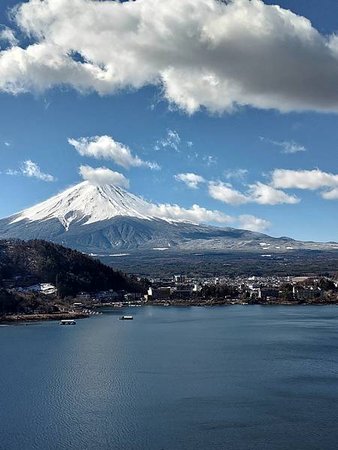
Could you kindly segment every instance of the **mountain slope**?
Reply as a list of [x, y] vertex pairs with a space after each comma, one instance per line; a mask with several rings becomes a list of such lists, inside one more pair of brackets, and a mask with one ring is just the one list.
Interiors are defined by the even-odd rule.
[[119, 187], [107, 185], [103, 186], [96, 186], [87, 182], [83, 182], [41, 203], [8, 218], [0, 220], [0, 238], [44, 239], [86, 252], [102, 255], [128, 251], [147, 250], [217, 251], [228, 250], [244, 250], [266, 252], [276, 252], [294, 249], [338, 249], [337, 244], [306, 243], [286, 238], [273, 238], [263, 234], [238, 229], [213, 227], [169, 219], [159, 214], [160, 209], [153, 205]]
[[56, 284], [61, 295], [74, 295], [81, 291], [94, 291], [110, 289], [119, 290], [127, 290], [133, 292], [140, 292], [144, 289], [141, 284], [106, 265], [77, 251], [49, 242], [38, 240], [27, 241], [15, 240], [0, 240], [0, 288], [4, 279], [16, 280], [21, 286], [25, 279], [31, 284], [42, 282], [48, 282]]
[[110, 185], [96, 186], [85, 181], [37, 205], [27, 209], [18, 214], [11, 219], [10, 224], [15, 224], [23, 221], [38, 222], [44, 222], [54, 219], [58, 220], [65, 230], [68, 230], [71, 225], [75, 223], [88, 224], [107, 220], [117, 216], [128, 216], [137, 217], [143, 219], [149, 219], [152, 217], [144, 213], [150, 208], [150, 204], [119, 187]]

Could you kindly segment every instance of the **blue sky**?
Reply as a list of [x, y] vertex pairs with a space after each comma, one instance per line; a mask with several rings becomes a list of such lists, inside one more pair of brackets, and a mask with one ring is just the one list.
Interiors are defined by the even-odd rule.
[[[167, 68], [161, 68], [161, 82], [144, 81], [153, 76], [142, 72], [122, 61], [119, 67], [119, 91], [110, 83], [100, 85], [84, 77], [85, 89], [64, 70], [46, 75], [52, 79], [45, 85], [41, 65], [18, 63], [13, 48], [27, 49], [30, 44], [42, 41], [42, 37], [30, 36], [22, 23], [40, 30], [45, 24], [31, 24], [28, 19], [38, 20], [34, 11], [26, 10], [21, 14], [21, 24], [8, 19], [8, 9], [18, 2], [2, 1], [0, 7], [0, 19], [3, 31], [13, 30], [16, 41], [9, 42], [9, 33], [1, 40], [3, 52], [0, 56], [0, 85], [0, 216], [4, 217], [45, 199], [82, 179], [79, 173], [79, 166], [103, 167], [122, 174], [129, 180], [130, 191], [156, 203], [177, 204], [187, 209], [196, 204], [210, 210], [217, 210], [234, 218], [231, 226], [245, 226], [244, 217], [251, 216], [261, 220], [253, 226], [275, 236], [287, 236], [307, 240], [338, 240], [337, 219], [337, 193], [338, 103], [328, 90], [334, 61], [323, 62], [320, 47], [311, 55], [311, 64], [322, 65], [323, 77], [311, 78], [304, 74], [304, 83], [310, 84], [295, 102], [293, 95], [294, 83], [286, 84], [276, 98], [272, 91], [264, 92], [264, 85], [254, 90], [258, 83], [254, 67], [252, 78], [250, 73], [239, 90], [235, 90], [231, 104], [222, 98], [224, 87], [216, 92], [191, 87], [191, 82], [199, 84], [199, 74], [185, 86], [187, 73], [180, 68], [178, 81]], [[331, 0], [313, 1], [285, 1], [276, 2], [266, 1], [260, 9], [275, 4], [308, 18], [324, 39], [338, 30], [338, 4]], [[90, 155], [90, 145], [102, 136], [110, 136], [112, 144], [103, 158], [101, 150]], [[262, 55], [259, 45], [267, 52], [266, 66], [275, 64], [260, 35], [253, 44], [252, 54]], [[293, 51], [300, 36], [288, 40], [291, 28], [287, 28], [282, 56]], [[124, 147], [129, 149], [132, 160], [121, 165], [116, 155]], [[278, 18], [267, 16], [273, 30], [263, 39], [272, 40], [274, 29], [280, 34]], [[136, 154], [139, 160], [157, 163], [161, 169], [153, 169], [135, 162]], [[128, 49], [128, 34], [119, 44], [119, 52], [123, 55]], [[71, 138], [84, 144], [82, 153], [67, 141]], [[302, 70], [287, 61], [290, 77]], [[218, 62], [202, 52], [205, 57], [204, 69]], [[56, 14], [61, 25], [66, 20], [61, 11], [52, 12], [47, 8], [48, 14]], [[153, 70], [155, 57], [150, 62], [142, 52], [143, 64]], [[195, 174], [199, 181], [189, 185], [186, 174]], [[14, 62], [11, 71], [1, 60], [5, 57]], [[246, 8], [247, 0], [237, 0], [237, 9]], [[307, 52], [306, 38], [299, 50], [301, 56]], [[248, 37], [239, 29], [236, 43]], [[293, 15], [290, 22], [303, 33], [301, 21], [293, 23]], [[50, 25], [42, 31], [49, 40]], [[304, 70], [313, 71], [317, 66], [307, 67], [304, 59]], [[171, 58], [167, 67], [177, 64]], [[86, 51], [79, 43], [80, 54]], [[157, 0], [149, 0], [153, 8]], [[197, 68], [193, 61], [191, 73]], [[197, 0], [205, 2], [210, 4], [213, 0]], [[82, 0], [76, 0], [80, 9]]]

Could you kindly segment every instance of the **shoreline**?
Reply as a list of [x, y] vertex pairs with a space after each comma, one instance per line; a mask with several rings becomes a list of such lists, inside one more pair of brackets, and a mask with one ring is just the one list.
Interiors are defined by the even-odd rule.
[[[293, 302], [273, 303], [256, 303], [252, 304], [246, 303], [199, 303], [177, 302], [173, 302], [169, 304], [152, 302], [154, 303], [147, 303], [140, 306], [147, 307], [147, 306], [156, 307], [206, 307], [210, 308], [215, 307], [248, 306], [295, 306], [293, 307], [302, 306], [338, 306], [338, 302], [330, 302], [324, 303], [320, 302], [316, 303], [297, 303]], [[37, 314], [24, 314], [0, 316], [0, 325], [11, 325], [28, 322], [55, 321], [59, 321], [65, 319], [83, 319], [91, 317], [91, 314], [80, 312], [72, 312], [67, 313], [59, 313]], [[113, 305], [107, 305], [106, 303], [105, 307], [110, 307], [116, 309]], [[120, 307], [119, 309], [130, 308], [131, 306]]]
[[75, 313], [59, 313], [37, 314], [26, 314], [10, 315], [0, 316], [0, 324], [11, 324], [28, 322], [51, 321], [55, 320], [55, 321], [67, 319], [82, 319], [90, 317], [90, 315], [85, 313], [80, 313], [73, 312]]
[[338, 300], [333, 302], [294, 302], [290, 301], [278, 302], [258, 302], [254, 303], [242, 302], [222, 302], [224, 301], [216, 302], [218, 301], [210, 302], [199, 302], [177, 301], [174, 300], [166, 302], [149, 302], [141, 306], [159, 306], [168, 307], [172, 306], [177, 307], [185, 307], [189, 306], [202, 307], [232, 306], [333, 306], [338, 305]]

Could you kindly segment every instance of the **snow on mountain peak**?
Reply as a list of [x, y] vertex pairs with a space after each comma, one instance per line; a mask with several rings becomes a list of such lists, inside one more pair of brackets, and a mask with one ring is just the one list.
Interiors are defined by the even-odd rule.
[[118, 186], [109, 184], [98, 185], [89, 181], [84, 181], [45, 201], [9, 217], [9, 224], [15, 224], [23, 221], [34, 222], [43, 222], [57, 218], [67, 231], [71, 225], [76, 223], [83, 225], [104, 221], [120, 216], [124, 216], [147, 220], [158, 219], [171, 223], [188, 223], [193, 224], [208, 223], [227, 224], [233, 222], [233, 217], [229, 216], [218, 210], [210, 210], [195, 204], [188, 209], [175, 204], [156, 204], [148, 202]]
[[45, 221], [57, 218], [67, 231], [71, 223], [81, 221], [86, 224], [107, 220], [117, 216], [127, 216], [148, 219], [154, 218], [146, 212], [151, 210], [153, 205], [119, 187], [112, 185], [97, 186], [86, 181], [84, 181], [41, 203], [18, 213], [11, 222], [13, 224], [23, 220], [34, 221]]

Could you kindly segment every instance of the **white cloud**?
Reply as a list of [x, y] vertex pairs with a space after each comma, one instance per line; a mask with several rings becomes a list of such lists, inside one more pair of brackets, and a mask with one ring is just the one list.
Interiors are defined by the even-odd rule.
[[0, 49], [1, 47], [1, 41], [6, 42], [8, 46], [13, 46], [17, 44], [18, 44], [18, 42], [12, 29], [9, 28], [5, 26], [1, 26], [0, 24]]
[[195, 204], [190, 208], [184, 208], [177, 205], [167, 204], [160, 204], [158, 205], [151, 205], [151, 208], [147, 212], [152, 215], [157, 216], [164, 217], [168, 219], [177, 220], [190, 221], [196, 223], [208, 223], [227, 224], [233, 221], [235, 219], [217, 210], [209, 210], [200, 206]]
[[129, 147], [114, 140], [112, 137], [104, 135], [105, 136], [83, 137], [79, 139], [68, 139], [69, 144], [73, 146], [78, 152], [82, 156], [92, 157], [98, 159], [112, 160], [117, 164], [125, 168], [145, 166], [151, 169], [160, 169], [157, 163], [150, 162], [141, 160], [137, 155], [133, 156]]
[[269, 185], [264, 184], [260, 182], [255, 183], [248, 186], [248, 192], [243, 193], [233, 188], [231, 184], [220, 182], [209, 182], [209, 195], [213, 198], [228, 204], [239, 205], [249, 203], [255, 203], [263, 205], [292, 204], [298, 203], [300, 200], [296, 197], [288, 194]]
[[330, 173], [324, 172], [318, 169], [310, 170], [298, 170], [276, 169], [272, 172], [270, 182], [266, 184], [258, 181], [252, 184], [246, 185], [246, 192], [241, 192], [233, 188], [232, 184], [219, 181], [209, 182], [208, 187], [210, 197], [228, 204], [239, 205], [249, 203], [254, 203], [263, 205], [296, 204], [300, 202], [300, 198], [295, 195], [286, 194], [283, 189], [320, 190], [320, 194], [323, 199], [330, 200], [334, 200], [338, 199], [338, 175]]
[[326, 199], [327, 200], [338, 200], [338, 187], [329, 191], [323, 192], [321, 194], [322, 198]]
[[208, 165], [206, 166], [211, 166], [217, 164], [217, 157], [212, 155], [206, 155], [202, 156], [202, 161], [206, 163]]
[[52, 175], [42, 172], [40, 168], [37, 164], [30, 160], [26, 160], [23, 164], [21, 168], [22, 174], [28, 177], [33, 177], [39, 179], [43, 181], [50, 182], [55, 181], [55, 179]]
[[167, 129], [167, 134], [164, 138], [157, 141], [155, 145], [155, 150], [160, 150], [161, 148], [166, 149], [172, 149], [178, 152], [181, 141], [181, 139], [177, 131], [169, 129], [168, 131]]
[[310, 170], [297, 170], [275, 169], [272, 174], [272, 184], [277, 188], [291, 189], [292, 188], [308, 190], [315, 190], [327, 187], [338, 187], [338, 175], [330, 173], [324, 172], [318, 169]]
[[248, 201], [247, 197], [243, 194], [236, 190], [232, 188], [231, 184], [226, 184], [222, 182], [210, 182], [208, 188], [210, 196], [214, 199], [219, 200], [225, 203], [236, 205], [247, 203]]
[[203, 184], [206, 180], [201, 176], [197, 174], [191, 173], [181, 173], [174, 176], [176, 180], [184, 182], [189, 188], [193, 189], [197, 189], [202, 182]]
[[264, 219], [256, 217], [252, 215], [240, 215], [238, 219], [238, 226], [241, 228], [252, 231], [258, 232], [262, 232], [267, 230], [271, 226], [270, 222]]
[[16, 176], [18, 175], [22, 175], [27, 177], [36, 178], [43, 181], [48, 182], [52, 182], [56, 180], [57, 179], [53, 176], [49, 174], [42, 172], [38, 164], [30, 160], [27, 160], [22, 163], [21, 167], [17, 170], [8, 169], [5, 173], [8, 175]]
[[[195, 204], [189, 208], [185, 208], [175, 204], [157, 204], [144, 202], [144, 209], [142, 212], [146, 215], [158, 217], [169, 220], [175, 220], [192, 222], [197, 224], [204, 223], [211, 223], [219, 225], [226, 225], [239, 223], [243, 227], [247, 229], [256, 231], [266, 229], [268, 222], [263, 219], [256, 218], [253, 216], [240, 216], [237, 218], [226, 214], [218, 210], [210, 210]], [[84, 180], [88, 180], [91, 183], [97, 185], [112, 184], [127, 188], [129, 187], [129, 181], [122, 174], [113, 171], [104, 167], [94, 168], [87, 166], [80, 166], [79, 172]]]
[[248, 174], [248, 170], [247, 169], [243, 169], [239, 168], [241, 169], [228, 170], [224, 171], [224, 175], [227, 180], [232, 179], [243, 180], [246, 176]]
[[83, 165], [79, 167], [79, 172], [83, 179], [89, 181], [90, 183], [98, 186], [107, 184], [121, 186], [119, 187], [129, 188], [129, 180], [122, 174], [118, 172], [113, 171], [105, 167], [93, 168], [87, 165]]
[[303, 152], [307, 150], [305, 146], [294, 141], [293, 140], [289, 141], [277, 141], [271, 140], [260, 136], [260, 140], [281, 148], [282, 149], [282, 153], [289, 154], [293, 154], [299, 152]]
[[178, 205], [166, 204], [160, 204], [158, 205], [153, 205], [145, 212], [148, 214], [165, 218], [169, 220], [178, 220], [187, 221], [199, 224], [202, 223], [213, 223], [219, 225], [226, 225], [228, 226], [232, 224], [244, 229], [252, 231], [262, 232], [266, 230], [271, 226], [270, 222], [264, 219], [256, 217], [252, 215], [241, 215], [237, 217], [229, 216], [218, 210], [209, 210], [200, 206], [195, 204], [190, 208], [184, 208]]
[[138, 89], [147, 85], [159, 86], [168, 102], [192, 114], [203, 106], [214, 112], [231, 111], [241, 104], [264, 109], [274, 108], [283, 111], [338, 111], [338, 38], [335, 34], [327, 36], [320, 34], [307, 19], [275, 5], [268, 5], [260, 0], [238, 0], [228, 1], [206, 0], [139, 0], [126, 2], [79, 0], [31, 0], [22, 4], [12, 14], [21, 32], [35, 41], [26, 47], [24, 42], [0, 52], [0, 90], [12, 93], [35, 91], [39, 92], [57, 85], [69, 85], [80, 91], [94, 90], [101, 95], [110, 94], [123, 89]]
[[295, 204], [300, 202], [300, 199], [293, 195], [289, 195], [284, 192], [264, 183], [258, 182], [249, 186], [250, 189], [248, 197], [248, 201], [264, 205], [290, 204]]
[[250, 215], [241, 215], [237, 217], [227, 215], [220, 211], [216, 210], [209, 210], [196, 204], [189, 208], [183, 208], [177, 205], [167, 204], [160, 204], [158, 205], [152, 205], [148, 211], [147, 209], [147, 214], [158, 216], [171, 220], [178, 220], [187, 221], [199, 224], [200, 223], [212, 223], [225, 226], [234, 225], [246, 230], [262, 232], [268, 229], [272, 225], [267, 220]]
[[334, 174], [322, 171], [318, 169], [310, 170], [297, 170], [275, 169], [272, 174], [272, 185], [278, 188], [291, 189], [312, 190], [310, 191], [320, 190], [321, 197], [326, 200], [338, 200], [338, 174]]
[[218, 210], [210, 210], [198, 205], [194, 205], [190, 208], [184, 208], [178, 205], [164, 204], [154, 205], [156, 204], [149, 204], [149, 207], [144, 212], [149, 215], [158, 216], [170, 220], [175, 220], [186, 221], [196, 223], [212, 223], [216, 225], [223, 226], [235, 225], [247, 230], [256, 231], [265, 231], [271, 224], [267, 220], [257, 217], [249, 215], [242, 215], [238, 217], [230, 216]]
[[14, 176], [21, 175], [22, 175], [22, 174], [21, 170], [13, 169], [7, 169], [5, 172], [6, 175]]

